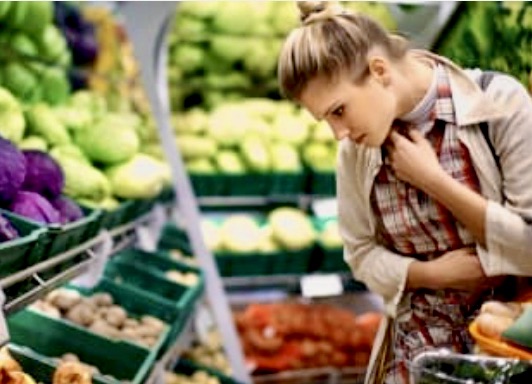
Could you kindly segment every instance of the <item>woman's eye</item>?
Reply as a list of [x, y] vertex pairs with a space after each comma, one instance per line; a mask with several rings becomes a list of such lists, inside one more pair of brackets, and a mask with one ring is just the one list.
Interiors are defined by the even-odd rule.
[[342, 106], [340, 107], [339, 107], [333, 111], [333, 115], [337, 117], [341, 117], [343, 115], [344, 111], [344, 107]]

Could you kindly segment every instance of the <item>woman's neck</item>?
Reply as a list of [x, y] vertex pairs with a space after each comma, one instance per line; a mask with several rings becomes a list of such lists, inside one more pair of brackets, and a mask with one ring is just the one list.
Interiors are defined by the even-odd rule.
[[402, 63], [399, 68], [399, 75], [401, 79], [398, 83], [397, 91], [398, 99], [397, 118], [399, 119], [414, 109], [423, 98], [432, 84], [434, 73], [434, 63], [425, 58], [410, 52]]

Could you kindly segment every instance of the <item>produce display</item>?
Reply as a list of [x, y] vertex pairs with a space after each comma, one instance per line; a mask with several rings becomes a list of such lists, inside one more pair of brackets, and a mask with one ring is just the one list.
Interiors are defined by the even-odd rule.
[[65, 288], [61, 288], [51, 292], [45, 299], [36, 302], [30, 307], [56, 318], [62, 318], [87, 329], [104, 337], [121, 340], [126, 340], [150, 348], [158, 342], [162, 332], [168, 327], [164, 322], [152, 316], [145, 315], [139, 318], [129, 316], [125, 309], [115, 304], [112, 296], [104, 292], [85, 297], [76, 291]]
[[478, 340], [480, 349], [485, 349], [485, 352], [509, 357], [526, 358], [532, 358], [532, 332], [530, 332], [530, 327], [532, 323], [532, 303], [528, 302], [511, 302], [487, 301], [482, 306], [480, 312], [472, 324], [474, 338], [477, 330], [480, 336], [490, 341], [492, 345], [488, 345], [485, 341]]
[[483, 69], [495, 70], [510, 73], [520, 80], [532, 92], [532, 4], [527, 1], [502, 1], [498, 2], [467, 2], [461, 3], [456, 16], [447, 27], [446, 32], [442, 34], [435, 47], [438, 52], [467, 67], [479, 67]]
[[[80, 368], [84, 368], [88, 373], [90, 378], [95, 375], [101, 375], [104, 377], [109, 377], [110, 379], [117, 380], [113, 377], [108, 375], [104, 375], [100, 372], [99, 368], [89, 364], [82, 362], [77, 355], [71, 353], [67, 353], [60, 357], [55, 359], [59, 367], [63, 367], [63, 372], [65, 369], [65, 367], [69, 367], [73, 370], [76, 366], [78, 371]], [[67, 380], [72, 380], [72, 376], [66, 377], [63, 373], [64, 384], [71, 384], [71, 381]], [[122, 379], [120, 382], [126, 384], [130, 382]]]
[[[92, 373], [88, 366], [78, 361], [70, 360], [72, 361], [61, 361], [53, 373], [48, 382], [52, 384], [92, 384]], [[0, 349], [0, 382], [4, 384], [36, 384], [36, 381], [27, 373], [23, 371], [23, 368], [11, 354], [7, 346]]]
[[216, 370], [226, 375], [231, 375], [232, 370], [226, 355], [223, 349], [222, 340], [221, 336], [217, 328], [214, 327], [208, 330], [207, 338], [201, 341], [197, 340], [196, 339], [191, 348], [190, 348], [184, 352], [183, 357], [193, 362]]
[[[221, 102], [251, 97], [279, 98], [276, 76], [277, 57], [285, 36], [299, 24], [298, 11], [295, 4], [289, 1], [269, 2], [241, 1], [229, 1], [221, 3], [217, 1], [183, 2], [177, 9], [174, 27], [170, 40], [169, 65], [169, 75], [172, 110], [178, 111], [196, 106], [212, 108]], [[391, 30], [395, 29], [395, 22], [386, 5], [376, 2], [364, 2], [353, 1], [342, 3], [345, 7], [370, 14], [379, 20]]]
[[[144, 199], [156, 197], [170, 181], [169, 167], [166, 163], [151, 156], [140, 152], [142, 130], [145, 124], [140, 116], [132, 112], [110, 112], [104, 99], [97, 94], [89, 91], [77, 91], [63, 104], [53, 107], [43, 103], [32, 104], [23, 112], [23, 106], [8, 90], [0, 88], [0, 98], [6, 107], [1, 111], [6, 123], [0, 126], [0, 135], [24, 150], [25, 162], [6, 140], [0, 143], [0, 154], [11, 160], [2, 163], [0, 171], [10, 183], [0, 187], [0, 201], [10, 201], [19, 188], [27, 192], [42, 192], [47, 198], [56, 199], [59, 190], [70, 198], [85, 206], [108, 209], [117, 207], [120, 199]], [[114, 140], [108, 140], [111, 131]]]
[[176, 142], [188, 170], [192, 174], [231, 174], [260, 173], [265, 174], [274, 173], [302, 173], [305, 167], [321, 171], [333, 172], [336, 161], [336, 143], [329, 127], [324, 123], [318, 123], [305, 111], [297, 108], [285, 101], [276, 101], [263, 98], [256, 98], [233, 102], [221, 103], [209, 113], [196, 107], [186, 112], [174, 114], [173, 123], [176, 135]]
[[230, 214], [223, 217], [218, 223], [214, 219], [204, 218], [202, 222], [202, 229], [207, 246], [214, 252], [251, 253], [251, 252], [268, 253], [286, 250], [297, 250], [309, 248], [315, 243], [316, 233], [309, 215], [298, 208], [286, 207], [280, 207], [272, 210], [260, 219], [250, 214], [240, 213]]
[[[82, 209], [72, 199], [63, 195], [65, 183], [63, 171], [57, 162], [48, 154], [39, 150], [20, 150], [11, 142], [0, 137], [0, 155], [5, 160], [0, 165], [0, 179], [3, 183], [0, 187], [0, 207], [31, 220], [44, 224], [64, 224], [78, 220], [84, 216]], [[8, 219], [2, 216], [2, 220], [5, 224], [2, 228], [3, 237], [6, 241], [17, 237], [16, 231], [7, 223]]]
[[54, 9], [53, 2], [47, 1], [38, 2], [26, 1], [5, 1], [0, 8], [0, 23], [2, 27], [0, 31], [0, 85], [13, 93], [17, 98], [26, 102], [45, 102], [50, 105], [54, 105], [64, 102], [70, 93], [70, 86], [67, 73], [72, 61], [71, 53], [64, 36], [54, 24]]
[[380, 313], [368, 312], [356, 315], [352, 311], [326, 305], [293, 303], [275, 303], [271, 304], [251, 304], [243, 311], [235, 313], [235, 320], [248, 363], [255, 368], [256, 373], [276, 372], [285, 370], [324, 367], [365, 367], [369, 360], [369, 356], [378, 327], [382, 317]]
[[188, 375], [180, 374], [172, 372], [165, 372], [164, 381], [165, 384], [221, 384], [219, 378], [209, 375], [206, 371], [196, 370], [192, 375]]

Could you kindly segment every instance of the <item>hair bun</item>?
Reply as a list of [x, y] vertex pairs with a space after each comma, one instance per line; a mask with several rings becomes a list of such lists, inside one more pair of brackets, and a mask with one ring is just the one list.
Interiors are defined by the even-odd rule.
[[341, 5], [336, 1], [297, 1], [297, 4], [300, 11], [300, 19], [303, 24], [308, 24], [317, 20], [330, 18], [331, 16], [338, 15], [343, 13], [343, 9]]

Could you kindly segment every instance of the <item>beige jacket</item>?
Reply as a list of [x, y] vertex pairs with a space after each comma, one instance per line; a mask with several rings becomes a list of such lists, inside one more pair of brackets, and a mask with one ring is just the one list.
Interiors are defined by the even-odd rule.
[[[429, 52], [421, 51], [419, 53], [444, 63], [448, 68], [457, 124], [459, 128], [459, 138], [469, 150], [480, 184], [483, 195], [489, 200], [486, 217], [486, 248], [476, 247], [481, 263], [487, 276], [504, 275], [532, 275], [532, 227], [525, 220], [532, 221], [532, 100], [526, 90], [517, 80], [505, 75], [495, 76], [484, 93], [474, 80], [482, 73], [478, 70], [463, 70], [448, 60]], [[370, 193], [374, 178], [381, 165], [380, 149], [359, 146], [347, 139], [340, 144], [337, 175], [337, 193], [341, 233], [345, 244], [344, 258], [349, 265], [356, 279], [365, 283], [369, 289], [383, 297], [388, 318], [394, 318], [405, 287], [408, 267], [414, 259], [393, 253], [375, 243], [375, 222], [370, 203]], [[490, 138], [499, 156], [503, 175], [502, 179], [489, 148], [477, 124], [484, 121], [488, 121]], [[383, 340], [385, 321], [377, 337], [372, 361]]]

